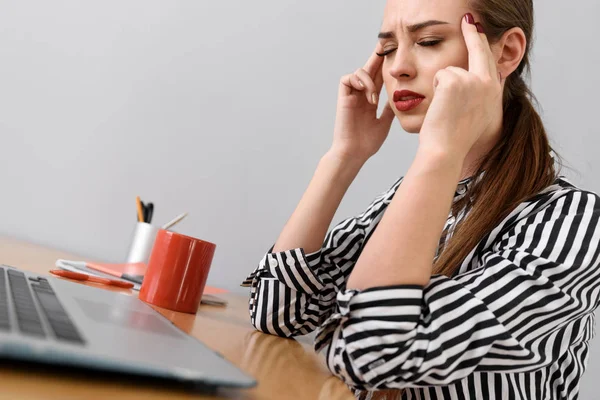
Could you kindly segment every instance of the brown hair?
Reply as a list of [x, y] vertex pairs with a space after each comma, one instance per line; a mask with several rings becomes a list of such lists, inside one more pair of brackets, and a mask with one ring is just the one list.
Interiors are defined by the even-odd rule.
[[[555, 153], [556, 165], [562, 165], [561, 159], [551, 147], [543, 123], [532, 102], [536, 100], [525, 82], [525, 77], [530, 71], [529, 55], [532, 41], [534, 17], [532, 0], [470, 0], [469, 5], [479, 16], [490, 43], [496, 43], [506, 31], [514, 27], [522, 28], [527, 40], [527, 47], [522, 61], [517, 70], [507, 77], [503, 95], [503, 130], [501, 140], [481, 159], [474, 177], [478, 177], [484, 172], [483, 178], [472, 185], [466, 195], [452, 206], [452, 214], [456, 215], [464, 207], [469, 207], [469, 213], [455, 228], [454, 233], [440, 253], [433, 266], [433, 274], [441, 274], [451, 277], [478, 242], [497, 225], [520, 203], [536, 194], [553, 183], [558, 175], [551, 152]], [[363, 392], [360, 397], [374, 399], [401, 399], [403, 390], [383, 390], [367, 394]]]

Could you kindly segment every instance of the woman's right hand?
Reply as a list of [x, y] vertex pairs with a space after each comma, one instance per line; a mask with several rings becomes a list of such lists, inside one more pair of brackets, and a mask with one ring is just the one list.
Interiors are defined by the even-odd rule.
[[383, 58], [377, 55], [375, 50], [363, 68], [341, 78], [339, 89], [333, 142], [331, 151], [342, 157], [364, 162], [378, 151], [387, 137], [394, 118], [394, 114], [388, 101], [381, 115], [378, 119], [377, 112], [379, 97], [383, 84], [382, 66]]

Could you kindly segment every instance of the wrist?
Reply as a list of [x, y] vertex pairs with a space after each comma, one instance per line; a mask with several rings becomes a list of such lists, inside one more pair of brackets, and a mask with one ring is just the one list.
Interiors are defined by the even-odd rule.
[[332, 163], [336, 165], [345, 169], [354, 170], [358, 172], [367, 161], [364, 157], [360, 157], [343, 152], [336, 149], [335, 148], [331, 148], [324, 154], [321, 160], [331, 164]]
[[426, 147], [419, 146], [416, 155], [411, 167], [419, 173], [426, 173], [438, 171], [441, 171], [449, 177], [455, 177], [457, 181], [459, 180], [463, 167], [465, 156], [458, 152], [445, 149]]
[[416, 158], [432, 164], [437, 164], [462, 165], [466, 157], [466, 154], [458, 149], [439, 146], [435, 146], [419, 144], [416, 154]]

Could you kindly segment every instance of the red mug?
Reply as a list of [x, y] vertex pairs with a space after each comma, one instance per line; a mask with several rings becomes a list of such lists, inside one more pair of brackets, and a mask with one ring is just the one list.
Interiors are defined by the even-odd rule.
[[216, 246], [215, 244], [167, 230], [160, 229], [157, 234], [149, 260], [148, 265], [139, 294], [140, 299], [153, 305], [175, 311], [195, 314], [198, 309], [209, 272]]

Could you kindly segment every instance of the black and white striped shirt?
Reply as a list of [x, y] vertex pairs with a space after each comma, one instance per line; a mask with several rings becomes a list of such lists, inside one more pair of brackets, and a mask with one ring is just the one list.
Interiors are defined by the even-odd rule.
[[[472, 250], [453, 277], [434, 275], [426, 286], [405, 285], [346, 291], [346, 281], [366, 242], [376, 227], [402, 180], [398, 180], [389, 190], [377, 197], [362, 214], [343, 221], [329, 231], [320, 250], [307, 255], [300, 248], [278, 253], [267, 252], [256, 269], [241, 285], [251, 287], [249, 306], [252, 324], [263, 332], [286, 337], [310, 333], [316, 329], [315, 350], [325, 352], [328, 368], [355, 390], [373, 390], [389, 388], [406, 388], [404, 399], [578, 399], [579, 383], [588, 361], [589, 342], [594, 336], [594, 311], [599, 304], [600, 198], [594, 193], [581, 190], [560, 176], [554, 184], [516, 208]], [[459, 200], [473, 183], [472, 178], [459, 182], [454, 199]], [[446, 240], [451, 236], [453, 227], [465, 214], [449, 217], [444, 229]]]

